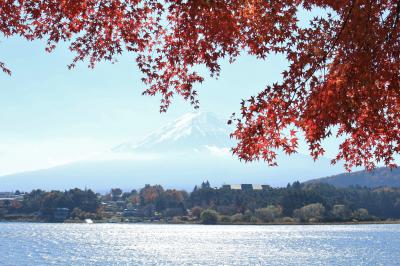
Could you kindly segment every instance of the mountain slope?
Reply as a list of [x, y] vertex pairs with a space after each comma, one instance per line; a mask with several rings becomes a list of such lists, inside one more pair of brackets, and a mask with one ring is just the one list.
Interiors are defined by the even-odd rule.
[[108, 190], [112, 187], [120, 187], [124, 189], [140, 188], [145, 184], [160, 184], [166, 187], [173, 187], [191, 190], [196, 185], [207, 179], [215, 186], [219, 186], [225, 183], [248, 183], [269, 184], [275, 186], [284, 186], [288, 183], [296, 180], [303, 181], [328, 174], [334, 174], [342, 172], [342, 166], [330, 166], [330, 160], [323, 158], [315, 162], [308, 156], [297, 154], [291, 156], [281, 155], [278, 158], [279, 167], [268, 167], [264, 162], [242, 163], [228, 151], [235, 144], [229, 137], [230, 130], [224, 121], [209, 113], [192, 113], [185, 115], [150, 134], [140, 142], [128, 141], [117, 146], [101, 156], [89, 160], [72, 163], [47, 169], [22, 173], [0, 177], [0, 190], [28, 190], [36, 188], [49, 189], [66, 189], [76, 187], [84, 188], [85, 186], [100, 191]]
[[384, 167], [375, 169], [371, 172], [363, 171], [359, 171], [351, 173], [345, 173], [337, 175], [311, 180], [307, 182], [314, 183], [318, 182], [331, 184], [338, 187], [345, 187], [358, 185], [363, 186], [374, 188], [375, 187], [400, 187], [400, 168], [395, 169], [391, 169]]
[[156, 131], [150, 134], [138, 143], [132, 142], [125, 142], [113, 148], [112, 151], [129, 153], [136, 152], [152, 152], [150, 153], [167, 152], [196, 151], [202, 150], [207, 147], [219, 147], [219, 148], [232, 146], [233, 144], [229, 137], [229, 129], [225, 122], [220, 119], [215, 115], [211, 113], [198, 112], [200, 113], [190, 113], [186, 114]]
[[52, 168], [0, 177], [0, 191], [14, 190], [18, 189], [26, 191], [37, 188], [46, 189], [65, 189], [77, 187], [82, 188], [88, 187], [98, 191], [107, 191], [112, 187], [119, 187], [125, 190], [142, 187], [146, 184], [160, 184], [168, 188], [177, 188], [191, 190], [193, 186], [207, 179], [214, 186], [219, 186], [225, 183], [230, 184], [246, 183], [267, 184], [274, 186], [284, 186], [288, 183], [296, 180], [305, 181], [328, 172], [332, 174], [342, 171], [339, 167], [331, 167], [328, 160], [322, 160], [316, 163], [306, 156], [297, 155], [280, 157], [280, 167], [269, 167], [263, 162], [245, 164], [230, 156], [221, 156], [203, 153], [194, 153], [181, 156], [167, 156], [141, 160], [99, 160], [78, 162]]

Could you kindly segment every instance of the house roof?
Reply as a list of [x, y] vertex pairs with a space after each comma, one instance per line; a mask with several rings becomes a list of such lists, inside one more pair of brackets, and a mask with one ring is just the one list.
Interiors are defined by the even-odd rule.
[[241, 190], [242, 188], [241, 184], [231, 184], [230, 186], [232, 190]]
[[258, 184], [253, 184], [253, 190], [262, 190], [263, 189], [262, 185]]

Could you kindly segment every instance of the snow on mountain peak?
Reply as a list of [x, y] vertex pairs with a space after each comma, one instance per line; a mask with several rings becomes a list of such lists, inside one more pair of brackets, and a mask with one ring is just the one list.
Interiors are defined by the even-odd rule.
[[193, 150], [200, 150], [210, 146], [223, 148], [232, 146], [232, 142], [229, 137], [230, 130], [225, 121], [218, 118], [215, 114], [206, 112], [197, 112], [195, 113], [188, 113], [186, 114], [146, 136], [143, 140], [137, 143], [128, 142], [120, 144], [112, 150], [116, 152], [169, 152]]

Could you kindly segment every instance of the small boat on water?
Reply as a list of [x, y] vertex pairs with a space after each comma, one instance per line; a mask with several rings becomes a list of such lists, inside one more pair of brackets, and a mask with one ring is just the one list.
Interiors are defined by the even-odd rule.
[[84, 220], [86, 224], [93, 224], [93, 221], [90, 219], [86, 219]]

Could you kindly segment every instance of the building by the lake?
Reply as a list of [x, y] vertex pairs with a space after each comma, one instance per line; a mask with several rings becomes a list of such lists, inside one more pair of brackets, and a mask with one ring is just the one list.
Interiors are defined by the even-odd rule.
[[265, 190], [269, 188], [269, 185], [253, 184], [226, 184], [221, 187], [225, 189], [236, 190], [250, 191], [257, 190]]

